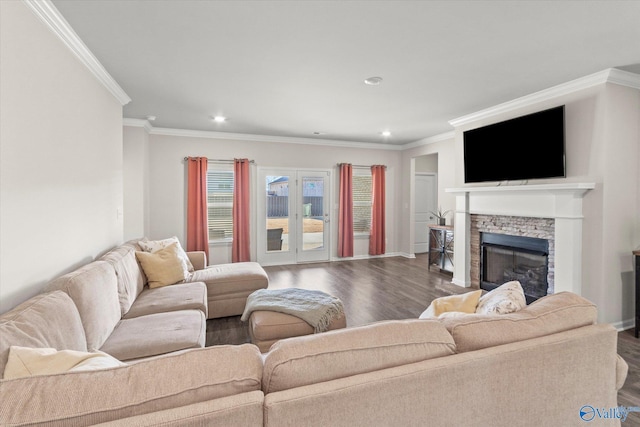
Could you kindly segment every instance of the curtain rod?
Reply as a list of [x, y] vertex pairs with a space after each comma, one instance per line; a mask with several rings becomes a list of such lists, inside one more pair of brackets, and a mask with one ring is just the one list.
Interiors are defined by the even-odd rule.
[[[208, 159], [208, 164], [209, 162], [224, 163], [233, 163], [234, 161], [234, 159]], [[249, 160], [249, 163], [255, 164], [255, 160]], [[183, 160], [186, 161], [190, 158], [185, 156]]]
[[[352, 164], [351, 166], [354, 168], [370, 168], [373, 166], [371, 165], [356, 165]], [[340, 166], [344, 164], [349, 164], [347, 163], [338, 163], [337, 166]], [[385, 165], [381, 165], [386, 169], [388, 167]]]

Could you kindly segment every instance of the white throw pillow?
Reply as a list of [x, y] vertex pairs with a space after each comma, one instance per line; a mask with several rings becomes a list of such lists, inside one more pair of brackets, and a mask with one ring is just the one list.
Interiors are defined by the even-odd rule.
[[[194, 268], [186, 253], [182, 247], [177, 237], [173, 235], [173, 237], [165, 239], [152, 241], [150, 240], [142, 240], [138, 242], [138, 244], [144, 252], [154, 253], [158, 251], [166, 248], [173, 243], [177, 243], [179, 256], [185, 265], [185, 270], [188, 274], [194, 272]], [[186, 273], [185, 277], [189, 275]]]
[[526, 307], [526, 299], [521, 285], [519, 281], [504, 282], [504, 284], [482, 296], [479, 301], [476, 310], [476, 314], [506, 314], [514, 312]]
[[103, 369], [128, 365], [105, 353], [98, 351], [89, 353], [85, 352], [69, 350], [64, 350], [58, 351], [52, 348], [31, 348], [15, 346], [11, 346], [9, 350], [9, 355], [2, 379], [12, 379], [36, 375], [43, 375], [60, 373], [72, 371], [81, 371]]

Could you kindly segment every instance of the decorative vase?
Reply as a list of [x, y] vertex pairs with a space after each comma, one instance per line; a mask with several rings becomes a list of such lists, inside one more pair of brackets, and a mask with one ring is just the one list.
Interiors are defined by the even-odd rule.
[[445, 226], [446, 224], [446, 218], [444, 217], [440, 217], [442, 218], [438, 218], [438, 222], [440, 226]]

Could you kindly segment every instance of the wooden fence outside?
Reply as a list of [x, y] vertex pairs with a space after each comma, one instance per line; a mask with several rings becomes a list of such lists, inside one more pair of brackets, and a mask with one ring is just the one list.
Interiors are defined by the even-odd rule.
[[[288, 196], [270, 196], [267, 197], [267, 217], [271, 218], [284, 217], [288, 217]], [[324, 213], [323, 210], [323, 197], [304, 196], [303, 201], [304, 205], [310, 204], [309, 212], [303, 212], [304, 216], [318, 217], [322, 217]]]

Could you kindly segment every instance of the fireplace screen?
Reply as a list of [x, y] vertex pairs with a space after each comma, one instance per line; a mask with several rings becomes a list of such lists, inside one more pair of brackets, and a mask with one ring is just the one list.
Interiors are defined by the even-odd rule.
[[517, 280], [521, 283], [528, 303], [533, 301], [547, 294], [548, 283], [547, 279], [548, 267], [548, 244], [546, 240], [526, 237], [502, 235], [490, 233], [482, 233], [481, 242], [482, 253], [481, 288], [490, 290], [508, 281]]

